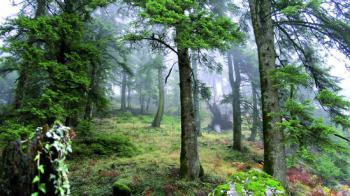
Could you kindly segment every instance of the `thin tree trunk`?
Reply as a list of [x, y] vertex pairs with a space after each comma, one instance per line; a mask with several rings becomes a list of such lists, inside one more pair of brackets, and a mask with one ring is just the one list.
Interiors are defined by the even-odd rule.
[[201, 129], [200, 112], [199, 94], [199, 86], [198, 81], [199, 83], [198, 76], [198, 66], [197, 62], [193, 57], [192, 59], [192, 63], [193, 73], [194, 81], [195, 79], [193, 86], [193, 101], [194, 107], [195, 125], [196, 131], [198, 135], [201, 135]]
[[159, 94], [158, 107], [157, 112], [152, 123], [152, 127], [160, 127], [160, 126], [164, 111], [164, 96], [165, 92], [164, 87], [163, 70], [163, 69], [162, 65], [159, 65], [158, 70], [158, 88]]
[[147, 113], [149, 110], [151, 99], [151, 98], [152, 97], [148, 96], [146, 104], [145, 112]]
[[[181, 112], [181, 143], [180, 166], [180, 177], [188, 179], [195, 179], [203, 174], [203, 170], [200, 164], [198, 152], [197, 135], [195, 127], [194, 116], [193, 104], [192, 93], [192, 81], [190, 60], [189, 51], [187, 48], [183, 48], [178, 46], [178, 64], [179, 68], [180, 88]], [[177, 35], [181, 34], [181, 28], [177, 27], [176, 30]], [[177, 41], [181, 40], [176, 38]]]
[[233, 55], [233, 63], [235, 75], [235, 79], [233, 87], [233, 115], [233, 126], [234, 138], [233, 149], [240, 151], [242, 150], [242, 141], [241, 136], [242, 138], [241, 127], [241, 107], [240, 109], [241, 102], [240, 97], [241, 97], [240, 93], [241, 77], [240, 67], [240, 63], [238, 59], [238, 49], [235, 49]]
[[121, 96], [121, 111], [124, 112], [126, 111], [126, 90], [127, 80], [127, 76], [125, 72], [123, 72], [122, 77], [122, 81]]
[[[240, 87], [241, 79], [240, 72], [239, 63], [236, 57], [232, 58], [233, 50], [229, 52], [228, 53], [228, 61], [229, 79], [232, 92], [232, 99], [233, 121], [233, 149], [241, 151], [242, 147], [241, 142], [241, 118], [240, 97]], [[234, 70], [233, 68], [234, 65]]]
[[279, 106], [278, 90], [275, 86], [272, 79], [269, 74], [276, 67], [275, 60], [276, 62], [276, 57], [274, 45], [274, 30], [271, 15], [272, 11], [271, 2], [270, 0], [249, 0], [250, 9], [257, 47], [258, 47], [259, 64], [259, 68], [261, 83], [261, 90], [263, 125], [264, 155], [264, 169], [268, 174], [272, 175], [286, 186], [286, 176], [285, 147], [283, 143], [283, 130], [277, 126], [277, 123], [281, 122], [281, 117], [278, 115], [280, 111]]
[[142, 94], [142, 90], [141, 87], [139, 92], [140, 94], [139, 100], [140, 104], [140, 114], [144, 114], [144, 95]]
[[97, 79], [97, 66], [98, 65], [94, 64], [92, 66], [90, 82], [91, 82], [90, 85], [87, 98], [87, 102], [86, 102], [84, 118], [86, 120], [91, 120], [93, 115], [93, 98], [96, 91], [97, 85], [96, 87]]
[[131, 88], [129, 83], [127, 86], [127, 108], [130, 109], [131, 109]]
[[255, 83], [253, 82], [255, 81], [251, 81], [252, 93], [252, 100], [253, 104], [252, 119], [253, 122], [252, 123], [251, 134], [248, 140], [253, 141], [257, 140], [256, 139], [258, 129], [259, 121], [259, 113], [258, 109], [257, 94], [257, 88]]

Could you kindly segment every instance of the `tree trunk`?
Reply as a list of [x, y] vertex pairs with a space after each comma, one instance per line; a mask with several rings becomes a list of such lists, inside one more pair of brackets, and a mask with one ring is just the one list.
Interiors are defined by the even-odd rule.
[[141, 87], [139, 92], [140, 94], [139, 100], [140, 104], [140, 114], [144, 114], [144, 95], [142, 94], [142, 90]]
[[127, 86], [128, 91], [127, 89], [127, 108], [130, 109], [131, 109], [131, 88], [129, 83]]
[[97, 79], [97, 66], [98, 65], [94, 64], [92, 66], [90, 82], [90, 85], [88, 93], [87, 102], [86, 102], [84, 118], [86, 120], [91, 120], [93, 115], [93, 104], [94, 94], [96, 94], [97, 86], [96, 87]]
[[272, 12], [270, 0], [249, 0], [250, 9], [256, 42], [258, 50], [259, 62], [259, 68], [261, 83], [261, 94], [262, 104], [263, 126], [264, 154], [264, 169], [268, 174], [272, 175], [286, 186], [286, 172], [285, 151], [285, 147], [283, 143], [283, 137], [284, 139], [283, 131], [277, 125], [277, 123], [281, 122], [281, 117], [278, 115], [280, 111], [279, 106], [278, 90], [275, 86], [272, 79], [269, 74], [276, 67], [275, 60], [276, 62], [276, 57], [274, 45], [274, 32], [271, 14]]
[[123, 72], [122, 75], [122, 80], [121, 95], [121, 111], [124, 112], [126, 111], [126, 90], [127, 80], [127, 76], [125, 72]]
[[192, 59], [192, 63], [193, 73], [194, 81], [195, 79], [193, 86], [193, 101], [194, 107], [195, 125], [196, 131], [198, 135], [201, 135], [201, 128], [200, 115], [200, 111], [199, 94], [199, 86], [198, 81], [199, 83], [198, 76], [198, 66], [197, 62], [193, 57]]
[[[178, 46], [178, 64], [179, 68], [180, 88], [181, 114], [181, 143], [180, 166], [180, 177], [192, 180], [197, 178], [203, 174], [203, 170], [200, 164], [198, 152], [197, 137], [195, 126], [192, 93], [192, 81], [190, 61], [189, 52], [188, 48], [183, 48], [177, 44]], [[181, 28], [177, 27], [176, 30], [176, 36], [181, 35]], [[176, 41], [182, 41], [177, 37], [176, 37]]]
[[152, 97], [148, 96], [146, 104], [145, 112], [148, 113], [149, 111], [150, 104], [151, 100], [151, 98]]
[[[240, 97], [240, 85], [241, 81], [240, 70], [240, 66], [237, 57], [237, 53], [232, 52], [235, 50], [233, 50], [228, 53], [228, 60], [229, 78], [230, 84], [232, 91], [232, 99], [233, 121], [233, 149], [240, 151], [242, 150], [241, 139], [241, 118]], [[233, 57], [233, 59], [231, 55], [235, 56]]]
[[158, 70], [158, 88], [159, 94], [158, 107], [157, 112], [152, 123], [152, 127], [160, 127], [160, 126], [164, 111], [164, 93], [165, 95], [164, 87], [163, 70], [163, 69], [162, 65], [159, 65]]
[[240, 66], [241, 63], [238, 58], [239, 52], [238, 54], [238, 49], [234, 50], [233, 59], [233, 63], [235, 75], [234, 89], [233, 94], [233, 107], [234, 105], [233, 112], [234, 110], [233, 117], [233, 124], [234, 138], [233, 149], [241, 151], [242, 149], [242, 141], [241, 136], [242, 138], [241, 127], [241, 98], [240, 90], [241, 80], [241, 70]]
[[251, 81], [252, 93], [252, 100], [253, 104], [252, 119], [253, 122], [252, 123], [251, 134], [248, 140], [253, 141], [257, 140], [256, 139], [258, 129], [259, 125], [259, 113], [258, 109], [257, 94], [257, 88], [255, 83], [253, 82], [255, 81]]

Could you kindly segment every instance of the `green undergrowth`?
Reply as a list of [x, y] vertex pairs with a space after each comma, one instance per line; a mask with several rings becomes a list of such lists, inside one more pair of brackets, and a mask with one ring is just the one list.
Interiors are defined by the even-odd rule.
[[[203, 136], [199, 138], [199, 151], [201, 163], [205, 171], [205, 175], [201, 180], [188, 182], [190, 181], [182, 180], [178, 176], [180, 148], [180, 119], [169, 116], [164, 117], [161, 128], [151, 128], [152, 116], [136, 116], [126, 115], [124, 116], [94, 120], [91, 126], [91, 134], [96, 135], [104, 139], [116, 141], [115, 146], [127, 143], [128, 149], [132, 143], [133, 153], [126, 156], [119, 149], [119, 153], [108, 153], [101, 155], [101, 153], [82, 153], [78, 156], [74, 156], [69, 160], [70, 178], [72, 189], [72, 195], [111, 195], [114, 182], [121, 182], [132, 190], [133, 195], [206, 195], [214, 189], [218, 184], [222, 184], [227, 178], [236, 172], [236, 162], [251, 161], [253, 157], [259, 156], [260, 152], [251, 151], [249, 145], [245, 142], [246, 151], [241, 153], [230, 150], [232, 132], [220, 134], [212, 133], [203, 133]], [[77, 148], [73, 147], [73, 151], [83, 151], [89, 149], [93, 145], [81, 146]], [[96, 143], [101, 143], [95, 138], [88, 138]], [[98, 148], [101, 152], [105, 146], [101, 144]]]

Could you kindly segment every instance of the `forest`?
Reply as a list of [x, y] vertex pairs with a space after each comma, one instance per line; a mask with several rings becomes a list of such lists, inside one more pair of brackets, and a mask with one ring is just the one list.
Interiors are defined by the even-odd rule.
[[350, 0], [2, 0], [0, 4], [0, 129], [0, 196], [83, 195], [100, 196], [104, 195], [187, 196], [270, 196], [274, 195], [317, 196], [350, 196], [350, 45]]

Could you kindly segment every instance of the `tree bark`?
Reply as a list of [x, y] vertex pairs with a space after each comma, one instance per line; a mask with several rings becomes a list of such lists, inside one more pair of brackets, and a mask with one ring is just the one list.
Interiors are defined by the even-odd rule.
[[[189, 48], [182, 48], [177, 42], [178, 50], [178, 64], [179, 68], [180, 88], [181, 114], [181, 143], [180, 166], [180, 177], [192, 180], [198, 178], [203, 174], [203, 170], [200, 164], [198, 152], [197, 135], [195, 127], [194, 116], [193, 102], [192, 91], [192, 81], [190, 59], [189, 52]], [[181, 28], [177, 26], [176, 31], [176, 37], [175, 41], [181, 41], [177, 38], [181, 33]]]
[[193, 57], [192, 59], [193, 77], [194, 78], [193, 91], [193, 101], [194, 107], [195, 125], [196, 131], [199, 136], [201, 135], [201, 129], [200, 112], [199, 93], [199, 86], [198, 81], [199, 83], [198, 76], [198, 66], [197, 62]]
[[121, 111], [124, 112], [126, 111], [126, 90], [127, 80], [127, 76], [125, 72], [123, 72], [122, 75], [122, 80], [121, 95]]
[[281, 117], [278, 115], [280, 111], [279, 106], [278, 90], [275, 86], [272, 79], [269, 74], [273, 70], [276, 68], [276, 57], [274, 45], [274, 30], [271, 15], [272, 11], [271, 2], [270, 0], [249, 0], [250, 10], [258, 52], [259, 60], [259, 68], [261, 83], [261, 94], [262, 104], [263, 126], [264, 154], [264, 170], [266, 172], [282, 182], [286, 187], [286, 172], [285, 151], [285, 147], [283, 143], [283, 139], [284, 137], [283, 132], [277, 125], [277, 123], [281, 122]]
[[158, 88], [159, 94], [158, 107], [157, 112], [152, 123], [152, 127], [160, 127], [160, 126], [164, 111], [164, 93], [165, 95], [164, 86], [163, 69], [162, 65], [159, 65], [158, 70]]

